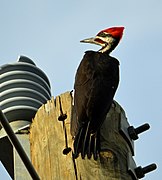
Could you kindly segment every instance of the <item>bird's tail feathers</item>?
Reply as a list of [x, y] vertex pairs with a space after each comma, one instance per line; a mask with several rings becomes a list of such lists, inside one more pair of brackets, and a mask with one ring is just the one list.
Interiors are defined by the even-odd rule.
[[81, 149], [81, 153], [82, 159], [84, 159], [87, 152], [88, 141], [90, 140], [89, 126], [90, 122], [89, 121], [85, 130], [85, 134], [83, 138], [83, 141]]
[[90, 159], [92, 157], [92, 153], [95, 160], [97, 160], [97, 156], [99, 151], [99, 136], [97, 132], [94, 134], [93, 134], [89, 132], [89, 128], [90, 122], [88, 122], [87, 125], [81, 128], [80, 129], [78, 133], [75, 138], [74, 143], [74, 158], [77, 158], [79, 155], [80, 152], [81, 154], [82, 159], [84, 159], [86, 155]]
[[93, 154], [94, 160], [97, 160], [98, 156], [99, 146], [100, 148], [99, 143], [99, 134], [97, 131], [95, 135], [94, 134], [93, 142], [94, 140], [93, 145]]

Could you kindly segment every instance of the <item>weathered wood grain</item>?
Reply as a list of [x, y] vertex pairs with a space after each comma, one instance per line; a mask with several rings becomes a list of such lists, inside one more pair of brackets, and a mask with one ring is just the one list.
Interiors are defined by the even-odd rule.
[[[31, 158], [33, 164], [42, 180], [107, 180], [133, 180], [130, 176], [127, 171], [127, 155], [130, 150], [126, 142], [120, 134], [119, 131], [119, 125], [121, 117], [121, 113], [126, 118], [123, 110], [116, 102], [112, 107], [104, 123], [101, 128], [101, 151], [99, 157], [97, 161], [90, 159], [85, 158], [83, 161], [80, 156], [74, 160], [71, 151], [66, 155], [63, 154], [63, 150], [67, 147], [73, 148], [72, 145], [73, 141], [70, 132], [70, 123], [72, 104], [72, 98], [70, 92], [67, 92], [57, 97], [49, 101], [39, 109], [32, 123], [30, 130]], [[67, 119], [63, 122], [57, 120], [62, 115], [67, 115]]]

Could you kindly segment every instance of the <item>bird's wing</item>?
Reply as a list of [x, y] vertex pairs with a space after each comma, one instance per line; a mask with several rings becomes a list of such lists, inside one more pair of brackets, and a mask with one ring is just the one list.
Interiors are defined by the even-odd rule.
[[[83, 159], [87, 150], [91, 148], [91, 144], [95, 145], [97, 135], [93, 136], [96, 138], [91, 138], [91, 135], [96, 133], [102, 124], [111, 106], [113, 99], [118, 83], [119, 77], [118, 66], [119, 64], [117, 60], [109, 56], [103, 55], [102, 53], [92, 52], [87, 52], [84, 57], [80, 64], [76, 74], [75, 83], [74, 102], [74, 106], [75, 118], [72, 119], [71, 126], [71, 132], [74, 137], [75, 135], [74, 147], [74, 151], [77, 158], [80, 151]], [[96, 154], [96, 150], [93, 150], [93, 154]]]
[[74, 100], [73, 117], [71, 123], [71, 132], [72, 136], [75, 136], [79, 128], [82, 123], [83, 122], [88, 120], [87, 117], [86, 113], [87, 103], [89, 98], [89, 94], [91, 90], [90, 88], [91, 86], [94, 73], [94, 70], [91, 63], [89, 61], [93, 55], [94, 53], [93, 51], [89, 51], [87, 52], [86, 52], [77, 70], [76, 77], [75, 75], [74, 94]]
[[88, 121], [91, 121], [90, 128], [93, 132], [97, 130], [101, 125], [110, 107], [116, 90], [118, 85], [119, 77], [119, 71], [118, 67], [119, 63], [116, 59], [109, 56], [105, 56], [100, 53], [92, 51], [88, 51], [84, 56], [79, 66], [76, 74], [75, 81], [74, 90], [75, 88], [74, 97], [74, 110], [76, 114], [76, 118], [73, 118], [71, 129], [72, 129], [72, 134], [75, 135], [83, 124]]

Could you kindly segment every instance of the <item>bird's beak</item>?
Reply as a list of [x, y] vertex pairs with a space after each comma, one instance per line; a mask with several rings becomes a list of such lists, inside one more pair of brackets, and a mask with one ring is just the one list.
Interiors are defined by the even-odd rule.
[[102, 45], [100, 43], [96, 41], [96, 37], [91, 37], [93, 38], [88, 38], [80, 41], [80, 42], [85, 43], [89, 43], [98, 45]]

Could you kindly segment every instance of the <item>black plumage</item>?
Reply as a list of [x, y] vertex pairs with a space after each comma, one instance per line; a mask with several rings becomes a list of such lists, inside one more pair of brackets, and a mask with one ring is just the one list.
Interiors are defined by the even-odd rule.
[[75, 118], [72, 119], [71, 126], [71, 132], [74, 137], [74, 157], [77, 158], [80, 152], [83, 159], [87, 153], [89, 159], [93, 153], [96, 160], [97, 152], [99, 149], [99, 142], [98, 133], [101, 126], [106, 117], [107, 114], [111, 106], [113, 99], [115, 93], [118, 86], [119, 80], [119, 61], [115, 58], [110, 56], [108, 52], [103, 52], [105, 53], [92, 51], [87, 51], [84, 56], [77, 70], [74, 87], [75, 90], [74, 95], [74, 108]]

